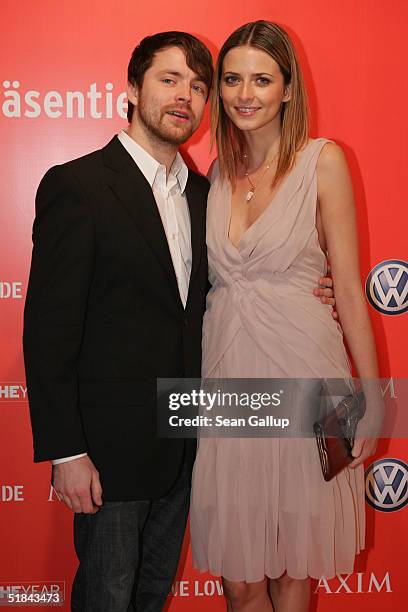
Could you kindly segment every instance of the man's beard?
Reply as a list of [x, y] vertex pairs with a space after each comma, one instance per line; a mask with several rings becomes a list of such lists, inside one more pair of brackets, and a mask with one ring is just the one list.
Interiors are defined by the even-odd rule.
[[[174, 146], [178, 146], [185, 143], [195, 131], [195, 124], [194, 119], [184, 126], [177, 127], [177, 126], [166, 125], [163, 119], [167, 116], [165, 111], [157, 111], [154, 106], [152, 110], [147, 110], [147, 105], [145, 105], [142, 96], [135, 110], [138, 114], [141, 122], [149, 133], [153, 136], [156, 141]], [[193, 118], [192, 111], [189, 109], [189, 115]]]

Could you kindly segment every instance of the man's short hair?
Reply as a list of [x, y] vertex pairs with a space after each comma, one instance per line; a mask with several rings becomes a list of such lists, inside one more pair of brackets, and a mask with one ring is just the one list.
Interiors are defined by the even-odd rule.
[[[146, 70], [150, 67], [157, 52], [173, 46], [180, 48], [184, 53], [186, 58], [186, 62], [189, 68], [194, 71], [207, 86], [209, 94], [211, 88], [213, 76], [213, 64], [210, 52], [206, 46], [198, 39], [194, 36], [185, 32], [172, 31], [155, 34], [144, 38], [134, 50], [131, 57], [128, 67], [128, 82], [134, 86], [141, 87]], [[130, 123], [133, 115], [134, 105], [128, 100], [128, 107], [127, 118]]]

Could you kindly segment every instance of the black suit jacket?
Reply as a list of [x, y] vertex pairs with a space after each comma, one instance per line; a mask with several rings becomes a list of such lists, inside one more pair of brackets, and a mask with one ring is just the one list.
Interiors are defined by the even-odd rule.
[[29, 401], [34, 443], [34, 461], [40, 461], [88, 452], [99, 471], [106, 500], [151, 499], [162, 496], [175, 482], [185, 452], [193, 454], [192, 444], [177, 439], [158, 439], [156, 431], [156, 378], [161, 377], [200, 377], [201, 333], [207, 283], [207, 259], [205, 241], [205, 221], [208, 181], [190, 170], [186, 189], [191, 221], [192, 269], [186, 309], [182, 304], [165, 234], [151, 188], [133, 160], [115, 136], [106, 147], [81, 158], [50, 169], [42, 180], [37, 193], [33, 238], [34, 248], [25, 311], [24, 350]]

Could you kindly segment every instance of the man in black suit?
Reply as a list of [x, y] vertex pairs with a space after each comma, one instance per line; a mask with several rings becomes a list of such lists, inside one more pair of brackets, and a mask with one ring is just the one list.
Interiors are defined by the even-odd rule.
[[172, 31], [145, 38], [134, 51], [128, 67], [129, 126], [102, 149], [48, 171], [38, 188], [33, 236], [34, 248], [25, 312], [24, 351], [34, 443], [35, 461], [53, 460], [53, 485], [60, 498], [75, 511], [75, 545], [80, 563], [73, 585], [72, 610], [80, 612], [162, 611], [176, 571], [187, 516], [194, 445], [179, 439], [159, 439], [156, 434], [156, 378], [200, 377], [202, 320], [207, 284], [207, 262], [205, 240], [205, 216], [208, 181], [187, 168], [176, 148], [198, 128], [212, 83], [212, 62], [208, 49], [192, 35]]

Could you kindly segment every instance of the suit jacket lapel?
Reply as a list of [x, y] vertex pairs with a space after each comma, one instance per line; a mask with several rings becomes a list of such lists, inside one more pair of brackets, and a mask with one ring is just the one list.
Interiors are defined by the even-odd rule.
[[202, 192], [197, 187], [195, 183], [189, 178], [185, 191], [188, 203], [190, 215], [191, 227], [192, 264], [189, 288], [189, 294], [191, 289], [194, 279], [199, 267], [201, 257], [203, 242], [202, 236], [204, 235], [202, 224], [206, 222], [202, 217], [202, 208], [200, 205], [200, 200], [202, 200], [203, 196]]
[[176, 278], [166, 236], [158, 209], [150, 185], [129, 154], [115, 136], [103, 150], [105, 165], [111, 168], [114, 172], [109, 183], [112, 190], [126, 210], [165, 270], [168, 275], [171, 287], [182, 307]]

